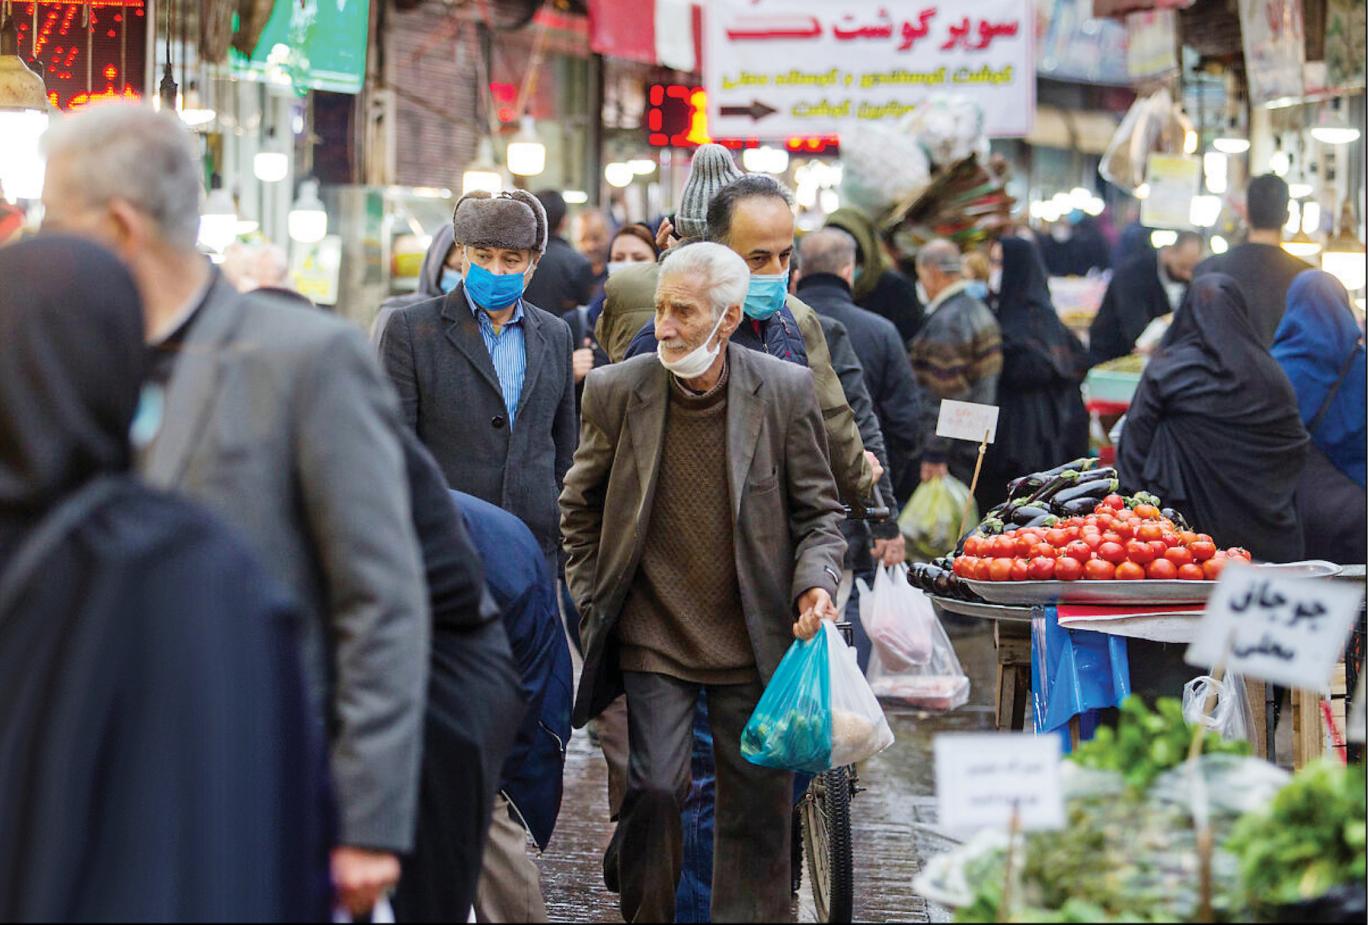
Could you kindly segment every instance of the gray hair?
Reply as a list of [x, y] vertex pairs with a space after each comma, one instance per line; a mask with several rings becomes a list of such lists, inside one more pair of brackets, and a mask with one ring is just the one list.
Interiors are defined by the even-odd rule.
[[961, 254], [959, 249], [953, 242], [943, 238], [937, 238], [928, 242], [919, 249], [914, 262], [918, 268], [934, 268], [948, 274], [961, 274]]
[[156, 112], [149, 105], [123, 101], [110, 101], [89, 106], [81, 112], [56, 119], [42, 138], [42, 152], [49, 161], [59, 158], [68, 159], [88, 205], [100, 207], [115, 199], [122, 199], [154, 220], [165, 244], [187, 252], [197, 248], [202, 182], [200, 159], [193, 136], [175, 115]]
[[708, 241], [725, 244], [729, 241], [732, 222], [736, 206], [743, 201], [755, 198], [770, 198], [782, 201], [791, 209], [794, 204], [793, 198], [786, 188], [772, 177], [756, 174], [748, 174], [722, 188], [710, 201], [707, 211]]
[[744, 260], [727, 247], [716, 243], [698, 242], [674, 249], [665, 258], [660, 267], [656, 292], [669, 281], [682, 276], [694, 287], [706, 293], [710, 299], [713, 318], [718, 319], [730, 306], [743, 304], [749, 288], [750, 272]]
[[857, 259], [857, 247], [855, 239], [846, 231], [832, 226], [807, 234], [799, 243], [802, 271], [805, 276], [820, 274], [839, 274], [846, 269], [853, 267]]

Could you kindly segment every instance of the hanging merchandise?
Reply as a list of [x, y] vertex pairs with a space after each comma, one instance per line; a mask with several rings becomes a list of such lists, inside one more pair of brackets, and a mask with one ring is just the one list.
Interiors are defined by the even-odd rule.
[[[1190, 725], [1203, 724], [1212, 732], [1228, 740], [1250, 740], [1254, 727], [1254, 719], [1243, 680], [1239, 675], [1227, 674], [1221, 681], [1206, 675], [1193, 679], [1184, 686], [1182, 703], [1184, 717]], [[1208, 711], [1205, 703], [1210, 696], [1215, 698], [1214, 707]]]
[[952, 476], [947, 475], [921, 483], [916, 490], [899, 518], [900, 529], [911, 551], [920, 557], [928, 559], [944, 555], [953, 549], [959, 537], [961, 522], [977, 523], [977, 508], [971, 505], [970, 517], [965, 518], [965, 503], [971, 500], [968, 487]]
[[[967, 703], [970, 691], [970, 682], [940, 621], [933, 611], [923, 616], [928, 620], [932, 653], [925, 663], [898, 670], [884, 664], [877, 648], [871, 655], [869, 666], [869, 685], [880, 700], [926, 710], [947, 711], [956, 709]], [[864, 601], [862, 597], [861, 610], [863, 619]]]
[[842, 176], [840, 189], [841, 201], [874, 217], [884, 214], [898, 202], [918, 195], [931, 181], [931, 166], [926, 154], [916, 137], [898, 126], [888, 126], [875, 123], [860, 123], [841, 135]]
[[1299, 100], [1305, 92], [1305, 42], [1302, 0], [1239, 0], [1240, 20], [1250, 101], [1256, 107]]
[[[1195, 154], [1197, 145], [1197, 134], [1191, 122], [1166, 89], [1161, 88], [1148, 96], [1138, 98], [1122, 121], [1099, 165], [1099, 172], [1105, 180], [1133, 195], [1146, 181], [1147, 160], [1151, 154]], [[1160, 227], [1186, 227], [1185, 220], [1181, 225]], [[1150, 196], [1154, 192], [1150, 183]]]

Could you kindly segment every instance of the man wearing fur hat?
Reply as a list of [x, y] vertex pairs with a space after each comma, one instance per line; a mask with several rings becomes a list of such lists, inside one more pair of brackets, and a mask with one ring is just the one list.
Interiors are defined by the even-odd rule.
[[453, 230], [463, 278], [449, 293], [398, 310], [386, 327], [380, 346], [384, 364], [400, 395], [404, 418], [438, 461], [450, 487], [503, 507], [528, 524], [556, 573], [556, 555], [560, 544], [558, 494], [578, 441], [570, 329], [562, 320], [524, 300], [522, 293], [549, 241], [546, 215], [540, 203], [529, 193], [516, 190], [492, 195], [481, 191], [461, 197], [453, 214]]

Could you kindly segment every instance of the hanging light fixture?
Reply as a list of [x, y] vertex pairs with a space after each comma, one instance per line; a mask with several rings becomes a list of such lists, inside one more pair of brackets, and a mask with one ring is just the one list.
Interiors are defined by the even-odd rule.
[[191, 80], [179, 101], [179, 115], [182, 121], [188, 126], [194, 128], [210, 124], [216, 119], [217, 115], [215, 110], [206, 106], [201, 97], [196, 80]]
[[462, 180], [462, 196], [477, 191], [496, 193], [503, 187], [502, 175], [494, 161], [493, 146], [490, 138], [484, 137], [479, 144], [475, 160], [465, 168]]
[[1218, 151], [1208, 151], [1203, 156], [1203, 169], [1206, 188], [1210, 193], [1219, 195], [1226, 193], [1228, 186], [1228, 156]]
[[42, 192], [44, 165], [39, 149], [39, 140], [49, 124], [49, 104], [46, 88], [42, 78], [26, 66], [19, 56], [17, 27], [11, 12], [0, 29], [0, 138], [5, 139], [0, 146], [0, 186], [9, 199], [38, 199]]
[[1328, 242], [1322, 257], [1322, 269], [1339, 279], [1350, 293], [1365, 289], [1367, 275], [1365, 246], [1356, 234], [1352, 203], [1346, 197], [1341, 210], [1338, 233]]
[[529, 115], [524, 115], [521, 120], [519, 131], [507, 146], [507, 165], [510, 172], [518, 176], [534, 177], [544, 173], [546, 165], [546, 148], [537, 135], [533, 118]]
[[1189, 221], [1192, 225], [1203, 228], [1208, 228], [1214, 226], [1219, 218], [1222, 207], [1222, 202], [1219, 196], [1211, 195], [1198, 195], [1191, 200]]
[[288, 232], [291, 239], [301, 244], [314, 244], [320, 242], [327, 235], [328, 225], [328, 216], [324, 206], [318, 196], [319, 183], [310, 178], [301, 184], [298, 196], [288, 216]]
[[1309, 237], [1304, 230], [1299, 230], [1293, 238], [1283, 243], [1282, 247], [1287, 253], [1300, 258], [1313, 257], [1321, 251], [1321, 245]]
[[218, 174], [211, 176], [210, 191], [201, 212], [198, 240], [201, 246], [220, 254], [236, 239], [238, 228], [238, 218], [235, 203], [226, 190], [222, 188], [222, 181]]
[[613, 162], [606, 165], [604, 172], [605, 180], [612, 186], [616, 188], [625, 188], [631, 185], [636, 175], [628, 163], [618, 162]]
[[1218, 255], [1226, 253], [1229, 248], [1228, 242], [1222, 235], [1214, 235], [1210, 240], [1209, 245], [1212, 253]]
[[259, 181], [266, 183], [276, 183], [285, 179], [289, 171], [289, 159], [287, 153], [277, 150], [276, 137], [276, 130], [272, 127], [267, 133], [264, 149], [255, 154], [253, 161], [254, 174]]
[[1316, 125], [1311, 128], [1311, 135], [1315, 140], [1328, 145], [1344, 145], [1359, 140], [1360, 130], [1348, 124], [1341, 114], [1341, 99], [1336, 99], [1330, 106], [1323, 107]]
[[1291, 170], [1291, 157], [1289, 153], [1281, 149], [1281, 142], [1279, 141], [1277, 150], [1271, 155], [1268, 164], [1268, 168], [1270, 172], [1280, 177], [1284, 176]]

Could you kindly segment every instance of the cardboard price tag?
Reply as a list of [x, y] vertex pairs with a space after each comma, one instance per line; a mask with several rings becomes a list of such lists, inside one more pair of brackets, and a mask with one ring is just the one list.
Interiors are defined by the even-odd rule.
[[1019, 814], [1019, 826], [1025, 830], [1046, 830], [1063, 828], [1065, 821], [1060, 774], [1062, 745], [1058, 735], [1037, 736], [1026, 734], [939, 735], [934, 742], [937, 799], [940, 826], [957, 830], [1010, 826], [1014, 810]]
[[1185, 655], [1186, 663], [1200, 668], [1223, 664], [1228, 671], [1275, 684], [1328, 694], [1331, 671], [1344, 647], [1364, 596], [1361, 588], [1326, 580], [1280, 577], [1254, 566], [1227, 566], [1208, 604], [1196, 638]]
[[995, 442], [996, 430], [999, 414], [999, 408], [994, 406], [948, 400], [943, 400], [941, 404], [936, 434], [941, 437], [971, 441], [975, 443], [983, 443], [987, 433], [987, 443]]

